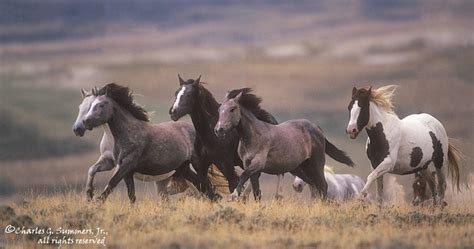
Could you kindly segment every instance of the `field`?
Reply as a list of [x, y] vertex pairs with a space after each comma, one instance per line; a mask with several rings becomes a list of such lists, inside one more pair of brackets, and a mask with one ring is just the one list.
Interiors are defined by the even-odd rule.
[[[341, 204], [335, 203], [309, 202], [291, 198], [280, 201], [272, 201], [241, 203], [224, 201], [213, 203], [203, 199], [184, 195], [171, 199], [167, 202], [158, 202], [152, 198], [138, 201], [134, 206], [127, 205], [124, 196], [113, 195], [104, 205], [88, 204], [81, 195], [71, 192], [61, 194], [49, 195], [34, 195], [20, 203], [12, 206], [18, 216], [8, 223], [20, 225], [24, 222], [30, 227], [52, 228], [54, 234], [50, 236], [50, 242], [54, 244], [52, 238], [61, 237], [62, 241], [82, 239], [102, 239], [108, 248], [129, 248], [130, 244], [135, 248], [303, 248], [383, 248], [389, 249], [434, 248], [472, 248], [474, 244], [474, 212], [471, 194], [469, 203], [459, 201], [441, 210], [428, 205], [424, 207], [413, 207], [407, 204], [387, 205], [381, 208], [374, 204], [366, 204], [355, 201]], [[41, 248], [37, 243], [38, 239], [43, 239], [46, 235], [20, 235], [6, 234], [4, 244], [8, 248]], [[82, 231], [93, 228], [92, 234], [77, 235], [64, 234], [73, 231]], [[75, 241], [75, 245], [62, 245], [68, 248], [84, 248]], [[88, 244], [86, 248], [104, 248], [103, 245]], [[36, 226], [28, 223], [24, 215], [31, 217]], [[104, 233], [97, 234], [97, 228], [104, 229]], [[1, 219], [5, 218], [4, 206]]]

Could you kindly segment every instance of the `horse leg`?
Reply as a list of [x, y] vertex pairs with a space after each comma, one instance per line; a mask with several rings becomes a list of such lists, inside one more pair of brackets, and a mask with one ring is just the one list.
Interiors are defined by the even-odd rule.
[[[433, 201], [433, 205], [436, 205], [437, 202], [436, 197], [436, 188], [434, 180], [431, 175], [429, 171], [430, 170], [425, 169], [421, 171], [420, 172], [423, 178], [428, 184], [429, 187], [432, 194]], [[425, 195], [426, 197], [426, 192]]]
[[[325, 199], [326, 201], [328, 185], [325, 178], [324, 172], [324, 168], [325, 160], [322, 160], [318, 157], [315, 156], [318, 154], [313, 154], [313, 156], [304, 162], [303, 162], [301, 166], [303, 170], [304, 170], [311, 181], [310, 185], [315, 186], [324, 201]], [[316, 197], [315, 191], [313, 189], [311, 192], [311, 197], [314, 198]], [[321, 156], [324, 158], [324, 155]]]
[[112, 170], [115, 166], [113, 159], [104, 157], [105, 156], [100, 156], [100, 157], [96, 163], [89, 168], [88, 173], [86, 185], [86, 192], [87, 198], [89, 201], [93, 199], [94, 190], [93, 185], [94, 178], [96, 173], [99, 172]]
[[129, 155], [118, 161], [123, 163], [117, 166], [117, 168], [109, 182], [102, 193], [98, 198], [97, 200], [101, 202], [105, 201], [108, 196], [122, 179], [134, 171], [137, 161], [137, 155]]
[[[290, 172], [292, 174], [296, 176], [302, 180], [303, 182], [304, 183], [308, 184], [310, 189], [311, 197], [313, 199], [317, 197], [317, 190], [313, 182], [312, 178], [308, 176], [304, 169], [301, 166], [296, 169]], [[302, 184], [303, 188], [304, 186], [304, 184]], [[301, 192], [303, 189], [302, 187]]]
[[383, 176], [379, 176], [381, 177], [377, 178], [376, 184], [377, 188], [377, 200], [380, 205], [383, 201], [383, 197], [384, 193], [383, 188]]
[[[436, 171], [438, 187], [437, 193], [438, 199], [438, 204], [443, 206], [447, 203], [444, 202], [444, 198], [446, 187], [446, 180], [445, 175], [442, 168], [440, 167], [441, 168], [436, 167]], [[447, 164], [448, 163], [444, 164], [447, 165]]]
[[128, 196], [131, 204], [134, 204], [136, 200], [135, 191], [133, 175], [133, 173], [130, 173], [124, 177], [124, 180], [126, 184], [128, 192]]
[[277, 184], [276, 188], [275, 199], [277, 199], [278, 200], [283, 198], [282, 193], [281, 195], [282, 191], [282, 185], [281, 181], [283, 180], [284, 174], [280, 174], [278, 175], [277, 176]]
[[[214, 193], [210, 184], [206, 184], [205, 188], [201, 189], [200, 190], [200, 186], [202, 186], [202, 182], [200, 181], [199, 176], [194, 173], [189, 167], [189, 163], [184, 163], [177, 171], [177, 173], [190, 182], [201, 192], [207, 195], [210, 200], [216, 200], [220, 198], [220, 196]], [[208, 177], [207, 179], [206, 177], [207, 181], [209, 181]], [[208, 189], [207, 191], [205, 190]]]
[[[393, 162], [391, 158], [390, 157], [386, 157], [378, 166], [376, 166], [374, 170], [368, 175], [367, 180], [361, 192], [360, 193], [360, 197], [364, 198], [367, 196], [368, 190], [376, 179], [391, 171], [393, 168]], [[381, 193], [383, 196], [383, 189], [382, 187], [382, 193]]]
[[250, 179], [254, 196], [254, 198], [256, 201], [260, 201], [261, 199], [261, 191], [259, 185], [259, 178], [261, 174], [259, 173], [257, 173], [250, 177]]
[[230, 193], [232, 193], [236, 187], [237, 186], [239, 177], [235, 171], [233, 163], [228, 161], [229, 160], [224, 160], [216, 163], [217, 168], [220, 170], [228, 182], [228, 188]]
[[158, 196], [159, 196], [161, 200], [166, 201], [169, 199], [169, 195], [167, 186], [170, 181], [169, 178], [164, 180], [155, 182], [156, 191]]
[[[247, 180], [254, 175], [260, 172], [263, 167], [264, 163], [259, 163], [254, 157], [254, 163], [252, 160], [252, 162], [249, 166], [245, 167], [245, 169], [241, 175], [239, 179], [239, 183], [234, 191], [231, 195], [232, 198], [236, 197], [240, 197], [241, 193], [242, 193], [242, 189]], [[258, 176], [257, 178], [253, 181], [258, 181]]]
[[[328, 185], [325, 178], [324, 173], [324, 163], [321, 169], [323, 170], [320, 170], [312, 165], [311, 165], [307, 167], [309, 171], [308, 173], [313, 182], [313, 184], [312, 184], [318, 191], [323, 200], [327, 200], [327, 193]], [[312, 194], [313, 199], [315, 194], [313, 189]]]
[[211, 164], [210, 160], [206, 159], [208, 158], [203, 156], [199, 157], [195, 156], [191, 159], [191, 163], [197, 174], [198, 184], [199, 185], [195, 185], [198, 190], [203, 193], [205, 193], [209, 196], [213, 196], [215, 195], [214, 190], [210, 181], [208, 177], [208, 171]]

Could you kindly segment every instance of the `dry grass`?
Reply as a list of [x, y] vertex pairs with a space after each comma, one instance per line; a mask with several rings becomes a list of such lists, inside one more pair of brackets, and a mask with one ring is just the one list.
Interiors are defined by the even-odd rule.
[[[472, 203], [452, 204], [443, 210], [426, 207], [414, 207], [404, 204], [380, 208], [376, 205], [355, 202], [340, 204], [330, 204], [319, 202], [298, 202], [293, 199], [277, 201], [250, 202], [246, 204], [225, 202], [211, 203], [202, 199], [186, 196], [174, 198], [167, 202], [158, 202], [149, 198], [139, 201], [132, 207], [128, 205], [124, 195], [114, 194], [104, 205], [96, 205], [85, 202], [82, 197], [74, 193], [67, 193], [48, 196], [35, 196], [20, 204], [12, 205], [17, 215], [28, 215], [39, 225], [55, 228], [95, 229], [99, 227], [107, 231], [106, 244], [109, 248], [266, 248], [306, 247], [311, 248], [471, 248], [474, 244], [474, 211]], [[5, 239], [8, 248], [30, 248], [36, 245], [34, 241], [8, 234]], [[81, 238], [77, 235], [73, 238]]]

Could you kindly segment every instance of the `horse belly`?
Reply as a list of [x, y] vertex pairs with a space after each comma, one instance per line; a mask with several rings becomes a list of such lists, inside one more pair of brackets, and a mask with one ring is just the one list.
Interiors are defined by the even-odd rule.
[[422, 122], [416, 119], [417, 115], [403, 120], [402, 136], [398, 152], [398, 157], [392, 173], [399, 174], [408, 174], [416, 172], [427, 167], [431, 161], [433, 153], [433, 147], [432, 140], [429, 133], [431, 130]]
[[280, 174], [291, 171], [295, 169], [303, 163], [307, 158], [307, 157], [302, 149], [299, 149], [294, 146], [289, 147], [283, 146], [279, 146], [269, 151], [267, 159], [266, 164], [263, 171], [264, 173], [273, 174]]

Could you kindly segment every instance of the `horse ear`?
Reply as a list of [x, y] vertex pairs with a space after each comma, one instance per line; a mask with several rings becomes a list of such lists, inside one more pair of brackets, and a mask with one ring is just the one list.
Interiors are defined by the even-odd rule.
[[185, 83], [183, 79], [181, 78], [180, 74], [178, 74], [179, 82], [181, 86]]
[[372, 86], [370, 86], [368, 90], [369, 95], [370, 95], [372, 90]]
[[83, 89], [81, 89], [81, 93], [83, 99], [84, 98], [87, 96], [87, 92]]
[[357, 90], [357, 88], [355, 87], [353, 87], [352, 92], [352, 96], [354, 96], [356, 94]]
[[93, 88], [92, 89], [92, 95], [97, 96], [97, 88], [95, 87]]
[[243, 94], [242, 90], [234, 99], [235, 102], [239, 103], [240, 99], [242, 96], [242, 92]]
[[200, 83], [201, 75], [195, 80], [195, 84], [199, 84]]

